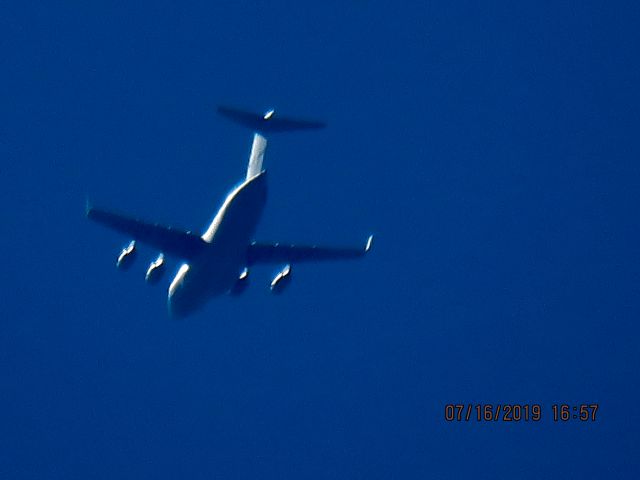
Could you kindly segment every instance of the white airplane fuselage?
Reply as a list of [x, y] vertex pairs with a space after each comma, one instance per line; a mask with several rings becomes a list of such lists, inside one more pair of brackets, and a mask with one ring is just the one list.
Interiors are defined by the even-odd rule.
[[185, 317], [201, 307], [210, 298], [229, 292], [237, 281], [240, 273], [245, 266], [247, 249], [252, 239], [266, 203], [266, 172], [262, 171], [256, 175], [247, 179], [229, 193], [209, 227], [201, 237], [208, 245], [195, 259], [182, 265], [171, 283], [168, 293], [168, 306], [171, 316], [175, 318]]

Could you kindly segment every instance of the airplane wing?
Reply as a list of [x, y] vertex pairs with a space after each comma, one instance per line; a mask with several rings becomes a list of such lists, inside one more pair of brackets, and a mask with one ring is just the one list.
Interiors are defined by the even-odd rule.
[[187, 232], [157, 224], [147, 223], [140, 220], [97, 208], [87, 206], [86, 214], [88, 218], [114, 230], [126, 234], [136, 240], [149, 245], [168, 255], [187, 260], [194, 258], [206, 247], [206, 242], [199, 236], [191, 232]]
[[296, 263], [314, 261], [341, 260], [358, 258], [364, 256], [371, 248], [373, 236], [370, 236], [367, 240], [366, 244], [364, 248], [344, 248], [309, 246], [289, 245], [276, 243], [274, 244], [267, 244], [255, 242], [248, 246], [247, 256], [248, 264], [252, 265], [260, 263]]

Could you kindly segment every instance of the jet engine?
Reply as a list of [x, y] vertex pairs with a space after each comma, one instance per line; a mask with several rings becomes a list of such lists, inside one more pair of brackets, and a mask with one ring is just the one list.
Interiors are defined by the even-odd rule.
[[230, 290], [230, 294], [234, 296], [242, 294], [248, 286], [249, 282], [249, 273], [248, 268], [245, 267], [240, 274], [234, 285]]
[[127, 270], [131, 268], [137, 256], [136, 245], [135, 239], [133, 240], [123, 249], [118, 257], [117, 262], [117, 267], [123, 270]]
[[274, 294], [279, 294], [283, 292], [286, 287], [290, 284], [292, 276], [291, 273], [291, 267], [288, 263], [273, 279], [270, 285], [271, 292]]
[[150, 263], [146, 273], [145, 278], [146, 282], [150, 284], [154, 284], [158, 283], [164, 274], [166, 270], [166, 264], [164, 258], [164, 254], [160, 253], [156, 260]]

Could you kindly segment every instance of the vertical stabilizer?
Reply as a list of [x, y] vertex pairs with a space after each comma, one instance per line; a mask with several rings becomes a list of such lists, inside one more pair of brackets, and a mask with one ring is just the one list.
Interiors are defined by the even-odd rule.
[[267, 139], [257, 132], [254, 135], [247, 171], [246, 180], [250, 179], [261, 173], [263, 169], [262, 167], [265, 150], [267, 145]]
[[248, 166], [246, 179], [248, 180], [263, 172], [263, 160], [267, 142], [265, 135], [280, 132], [315, 129], [320, 129], [326, 126], [324, 122], [313, 120], [300, 119], [288, 117], [282, 117], [275, 114], [275, 110], [271, 109], [263, 114], [258, 114], [236, 108], [224, 106], [219, 106], [218, 111], [221, 115], [239, 124], [254, 130], [254, 137]]

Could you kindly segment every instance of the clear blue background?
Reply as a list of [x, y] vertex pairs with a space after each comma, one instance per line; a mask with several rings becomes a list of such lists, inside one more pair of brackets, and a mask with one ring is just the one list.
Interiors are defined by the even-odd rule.
[[[2, 241], [0, 348], [0, 478], [221, 478], [639, 478], [639, 425], [639, 145], [640, 15], [635, 2], [373, 2], [354, 0], [319, 2], [14, 2], [3, 5], [0, 21], [0, 193]], [[266, 155], [271, 196], [257, 235], [264, 240], [352, 244], [376, 232], [374, 252], [363, 262], [294, 266], [295, 282], [282, 298], [267, 293], [272, 267], [256, 268], [245, 297], [218, 299], [186, 322], [172, 322], [166, 315], [166, 285], [153, 289], [143, 283], [145, 266], [158, 252], [141, 248], [141, 261], [126, 275], [114, 269], [115, 257], [127, 239], [86, 221], [83, 209], [87, 194], [99, 204], [183, 228], [204, 229], [228, 189], [243, 176], [252, 135], [214, 114], [217, 102], [322, 119], [331, 125], [325, 131], [273, 136]], [[444, 404], [449, 403], [541, 403], [545, 417], [538, 423], [445, 423]], [[552, 422], [552, 403], [600, 403], [596, 423]]]

